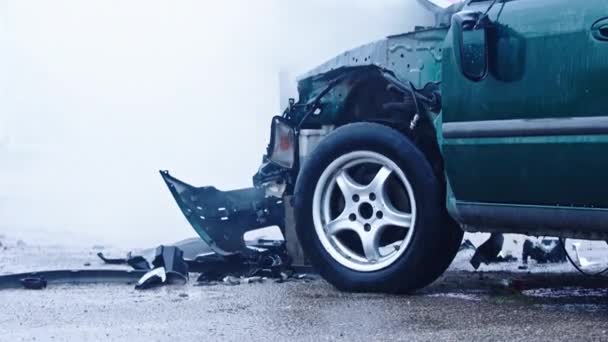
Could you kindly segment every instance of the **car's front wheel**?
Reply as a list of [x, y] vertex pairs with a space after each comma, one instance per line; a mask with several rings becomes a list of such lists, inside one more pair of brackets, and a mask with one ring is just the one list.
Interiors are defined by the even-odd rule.
[[462, 232], [447, 216], [439, 183], [424, 155], [404, 135], [386, 126], [370, 123], [357, 123], [344, 126], [331, 133], [315, 150], [300, 171], [295, 190], [296, 229], [304, 250], [323, 277], [340, 289], [354, 291], [409, 292], [425, 286], [436, 279], [453, 259], [462, 238]]

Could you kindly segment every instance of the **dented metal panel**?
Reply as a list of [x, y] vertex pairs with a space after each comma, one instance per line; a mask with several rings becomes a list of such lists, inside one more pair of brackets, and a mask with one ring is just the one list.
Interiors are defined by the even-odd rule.
[[440, 80], [440, 63], [442, 59], [442, 44], [448, 30], [447, 26], [435, 28], [418, 28], [414, 31], [398, 35], [390, 36], [386, 39], [374, 42], [345, 52], [314, 69], [300, 76], [298, 81], [302, 81], [342, 69], [346, 72], [352, 68], [372, 66], [391, 71], [402, 81], [411, 82], [417, 87], [421, 87], [430, 82], [436, 82]]
[[433, 82], [439, 82], [441, 79], [441, 65], [443, 49], [442, 45], [448, 29], [446, 28], [434, 28], [415, 31], [401, 35], [391, 36], [388, 39], [388, 65], [387, 69], [395, 73], [396, 77], [406, 82], [412, 82], [416, 88], [421, 88], [428, 83]]

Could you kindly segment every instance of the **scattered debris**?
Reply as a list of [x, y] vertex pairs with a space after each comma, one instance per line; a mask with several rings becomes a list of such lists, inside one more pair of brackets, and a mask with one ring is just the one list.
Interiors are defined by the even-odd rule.
[[593, 266], [599, 264], [596, 262], [590, 261], [586, 258], [580, 256], [579, 251], [580, 247], [580, 243], [573, 243], [572, 246], [573, 252], [574, 250], [575, 259], [581, 267], [585, 268], [588, 267]]
[[104, 263], [112, 265], [121, 265], [126, 264], [132, 267], [137, 270], [150, 270], [151, 268], [149, 262], [143, 256], [139, 255], [134, 255], [136, 256], [131, 255], [131, 251], [127, 256], [127, 258], [110, 258], [106, 257], [103, 253], [99, 252], [97, 255]]
[[196, 279], [197, 285], [210, 285], [215, 284], [218, 282], [222, 281], [224, 277], [221, 272], [208, 271], [210, 272], [201, 273], [199, 277]]
[[240, 285], [241, 283], [241, 282], [240, 278], [232, 276], [226, 276], [223, 280], [223, 282], [224, 284], [233, 286], [236, 285]]
[[[98, 257], [108, 264], [117, 265], [125, 264], [139, 270], [152, 270], [151, 266], [157, 254], [157, 248], [148, 248], [150, 249], [136, 250], [128, 252], [125, 258], [111, 258], [107, 257], [101, 252], [97, 253]], [[198, 238], [191, 238], [169, 245], [179, 248], [183, 253], [183, 258], [187, 264], [191, 267], [195, 266], [197, 258], [203, 258], [214, 253], [207, 243]]]
[[106, 258], [102, 252], [98, 252], [97, 255], [104, 263], [114, 265], [126, 264], [127, 263], [127, 259], [121, 258]]
[[156, 248], [156, 255], [152, 263], [154, 268], [145, 274], [137, 283], [135, 287], [137, 289], [146, 289], [166, 284], [178, 284], [185, 285], [188, 281], [188, 266], [183, 257], [183, 251], [175, 246], [162, 246], [162, 245]]
[[255, 281], [260, 281], [264, 278], [281, 278], [281, 274], [290, 271], [290, 259], [283, 244], [263, 249], [259, 249], [248, 255], [243, 255], [239, 254], [225, 257], [214, 254], [202, 258], [198, 258], [194, 265], [201, 274], [197, 280], [198, 285], [207, 285], [222, 281], [231, 285], [236, 285], [236, 279], [245, 279], [244, 283]]
[[27, 277], [20, 280], [20, 281], [24, 288], [29, 289], [39, 290], [43, 289], [47, 287], [47, 281], [44, 277], [38, 276], [40, 277]]
[[248, 284], [261, 283], [263, 282], [263, 278], [259, 276], [255, 276], [253, 277], [245, 278], [243, 279], [243, 283]]
[[[264, 283], [264, 281], [268, 279], [267, 277], [257, 276], [246, 277], [242, 276], [240, 277], [229, 275], [231, 276], [226, 276], [220, 279], [214, 278], [209, 278], [204, 274], [202, 274], [197, 280], [196, 286], [208, 286], [221, 284], [233, 286], [244, 284], [253, 284]], [[316, 280], [319, 278], [306, 274], [290, 274], [285, 272], [281, 272], [278, 277], [274, 279], [275, 283], [282, 283], [290, 280], [308, 282]]]
[[293, 277], [293, 278], [297, 280], [312, 281], [319, 279], [315, 276], [310, 274], [298, 274]]
[[135, 256], [128, 259], [127, 260], [127, 264], [134, 268], [134, 269], [141, 270], [149, 270], [151, 269], [150, 264], [147, 259], [146, 259], [142, 256]]
[[0, 289], [12, 289], [33, 288], [28, 286], [34, 286], [37, 284], [43, 284], [47, 285], [56, 284], [85, 284], [108, 283], [114, 283], [133, 284], [145, 274], [145, 271], [133, 270], [110, 270], [106, 269], [98, 270], [88, 270], [61, 270], [38, 272], [4, 275], [0, 276]]
[[475, 250], [476, 248], [474, 245], [470, 240], [466, 239], [462, 243], [459, 248], [459, 252], [465, 250]]
[[159, 286], [165, 283], [167, 279], [167, 275], [164, 267], [160, 267], [146, 273], [146, 274], [139, 279], [134, 288], [140, 290], [148, 289], [154, 287]]
[[[114, 283], [112, 282], [136, 283], [136, 289], [146, 289], [169, 284], [187, 284], [190, 272], [200, 273], [196, 285], [205, 285], [222, 284], [232, 285], [260, 283], [270, 278], [278, 282], [284, 282], [289, 280], [308, 281], [316, 279], [308, 274], [295, 273], [291, 265], [291, 259], [287, 252], [285, 242], [261, 239], [246, 242], [246, 250], [227, 254], [216, 253], [210, 246], [201, 239], [196, 238], [181, 241], [171, 246], [161, 246], [154, 248], [129, 252], [125, 258], [113, 258], [105, 256], [101, 251], [96, 254], [104, 263], [112, 265], [130, 265], [134, 270], [65, 270], [18, 274], [0, 276], [0, 289], [17, 288], [42, 289], [51, 284]], [[92, 263], [86, 262], [84, 266], [89, 267]]]
[[567, 261], [567, 257], [565, 251], [560, 245], [559, 239], [555, 238], [545, 238], [538, 241], [529, 238], [524, 241], [522, 253], [522, 263], [527, 266], [528, 262], [528, 259], [532, 259], [541, 264], [552, 263], [563, 263]]
[[[111, 264], [127, 264], [138, 270], [152, 271], [164, 266], [165, 275], [163, 276], [161, 271], [150, 273], [138, 288], [147, 288], [162, 284], [175, 282], [171, 277], [177, 277], [178, 282], [186, 283], [188, 272], [196, 272], [200, 274], [196, 281], [197, 285], [213, 285], [221, 283], [231, 285], [257, 283], [269, 278], [284, 281], [290, 278], [295, 274], [291, 267], [291, 259], [287, 252], [284, 241], [266, 240], [262, 239], [246, 242], [247, 251], [224, 255], [216, 253], [202, 240], [196, 238], [181, 241], [171, 246], [161, 246], [155, 249], [150, 249], [129, 252], [126, 258], [108, 258], [101, 253], [97, 255], [105, 262]], [[307, 276], [300, 276], [299, 280], [308, 281], [313, 279]], [[183, 251], [182, 255], [172, 254], [178, 251]]]
[[481, 245], [476, 249], [475, 253], [471, 259], [470, 262], [476, 271], [480, 267], [481, 263], [487, 264], [496, 263], [510, 262], [517, 261], [517, 259], [511, 255], [502, 255], [501, 253], [504, 242], [504, 238], [503, 234], [497, 233], [492, 233], [490, 237]]
[[276, 279], [276, 282], [279, 283], [285, 282], [289, 279], [290, 275], [289, 273], [285, 272], [281, 272], [278, 279]]
[[188, 265], [183, 258], [183, 251], [177, 247], [171, 246], [159, 246], [156, 251], [156, 256], [152, 264], [156, 268], [164, 268], [167, 276], [167, 282], [170, 284], [179, 284], [177, 283], [185, 284], [188, 280]]
[[[608, 267], [594, 272], [589, 272], [588, 268], [592, 266], [598, 265], [598, 262], [590, 261], [586, 258], [582, 257], [579, 253], [580, 243], [572, 243], [572, 248], [574, 252], [574, 257], [576, 261], [571, 257], [566, 248], [566, 239], [560, 239], [559, 241], [566, 258], [579, 273], [592, 277], [600, 276], [608, 272]], [[587, 267], [587, 270], [583, 269]], [[608, 243], [608, 241], [605, 242]]]

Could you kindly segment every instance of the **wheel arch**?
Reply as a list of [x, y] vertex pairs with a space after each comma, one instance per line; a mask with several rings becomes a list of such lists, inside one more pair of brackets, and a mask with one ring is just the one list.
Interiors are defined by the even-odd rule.
[[[437, 131], [429, 113], [423, 113], [414, 119], [417, 112], [413, 99], [406, 99], [399, 102], [387, 87], [391, 84], [381, 76], [364, 80], [354, 87], [347, 97], [342, 111], [336, 117], [337, 126], [358, 122], [374, 122], [390, 127], [398, 131], [412, 141], [416, 145], [429, 161], [437, 178], [445, 185], [444, 163], [437, 137]], [[418, 121], [412, 125], [413, 119]]]
[[322, 110], [320, 115], [308, 117], [303, 123], [303, 128], [315, 128], [325, 125], [333, 125], [337, 127], [356, 122], [372, 122], [382, 124], [398, 131], [404, 135], [416, 145], [429, 161], [438, 180], [445, 184], [444, 165], [437, 138], [437, 134], [430, 110], [426, 108], [419, 109], [413, 96], [394, 91], [391, 87], [394, 81], [390, 79], [395, 76], [390, 72], [372, 64], [371, 66], [341, 68], [301, 80], [299, 84], [300, 102], [309, 103], [327, 87], [331, 89], [320, 99], [319, 106]]

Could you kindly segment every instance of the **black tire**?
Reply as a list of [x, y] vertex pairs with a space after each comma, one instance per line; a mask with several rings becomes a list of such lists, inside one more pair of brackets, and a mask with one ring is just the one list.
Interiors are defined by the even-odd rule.
[[[294, 193], [294, 203], [297, 234], [304, 250], [312, 264], [324, 278], [339, 289], [344, 291], [371, 292], [408, 293], [426, 286], [438, 278], [447, 268], [453, 259], [462, 240], [463, 232], [448, 215], [445, 206], [444, 190], [434, 174], [428, 160], [406, 136], [391, 128], [377, 123], [353, 123], [338, 128], [322, 141], [307, 160], [300, 171]], [[312, 211], [312, 205], [315, 188], [324, 170], [335, 160], [341, 156], [354, 151], [370, 151], [378, 153], [390, 159], [406, 174], [413, 189], [417, 210], [415, 228], [409, 245], [404, 253], [388, 267], [377, 271], [369, 272], [356, 271], [337, 262], [324, 248], [314, 227]]]

